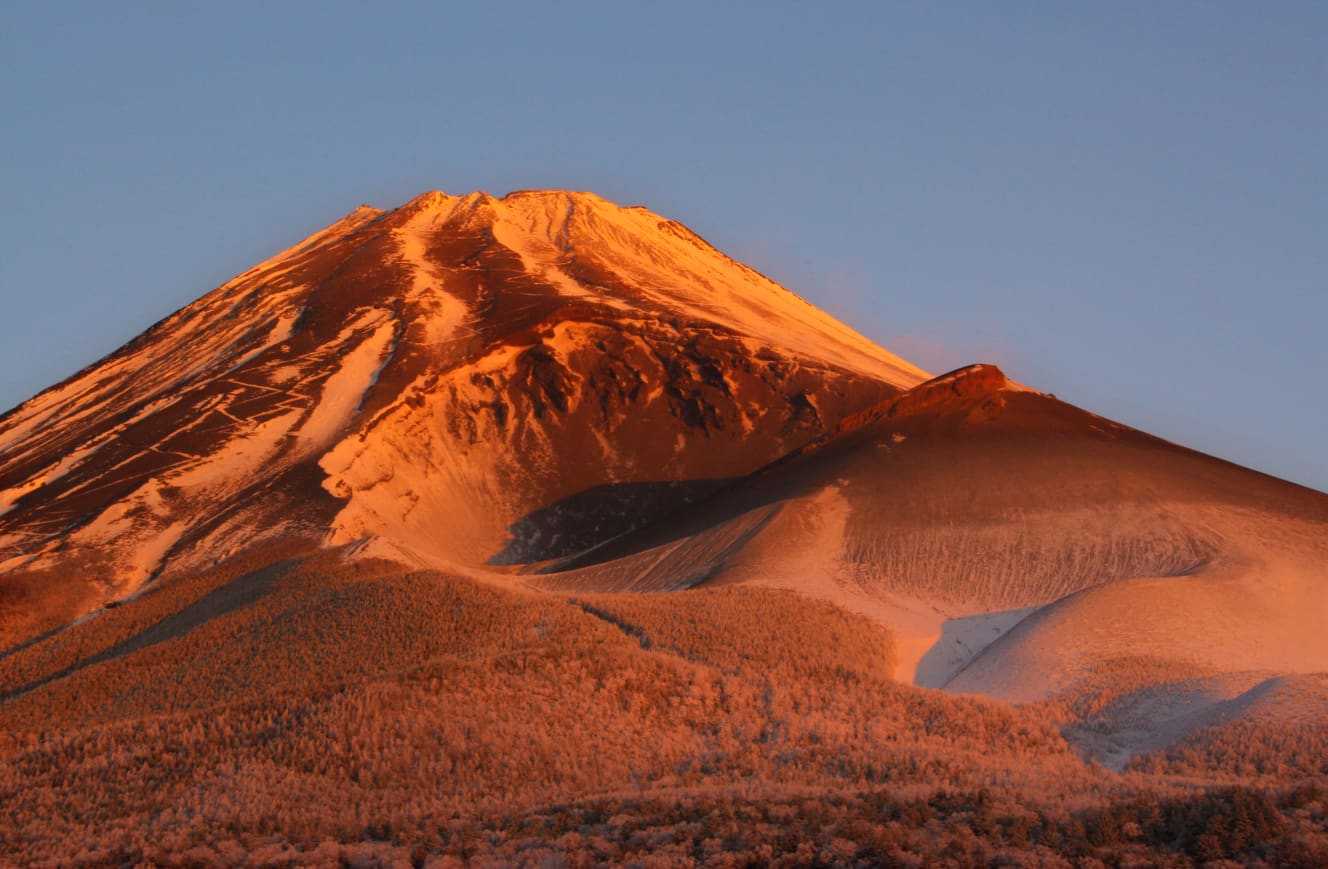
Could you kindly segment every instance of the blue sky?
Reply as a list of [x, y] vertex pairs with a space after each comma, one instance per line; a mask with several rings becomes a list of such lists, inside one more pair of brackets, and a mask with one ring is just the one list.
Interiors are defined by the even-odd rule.
[[1319, 489], [1328, 489], [1323, 443], [1328, 426], [1328, 97], [1328, 5], [1295, 3], [945, 4], [634, 3], [486, 4], [55, 4], [0, 4], [0, 103], [5, 121], [0, 168], [0, 406], [9, 407], [100, 357], [171, 311], [363, 202], [390, 208], [427, 189], [505, 191], [533, 187], [586, 189], [675, 218], [912, 361], [938, 372], [974, 361], [997, 361], [1019, 380], [1141, 429]]

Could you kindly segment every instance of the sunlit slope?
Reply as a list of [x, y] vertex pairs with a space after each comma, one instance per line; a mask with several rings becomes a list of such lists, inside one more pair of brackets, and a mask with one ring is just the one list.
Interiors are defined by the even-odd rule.
[[[211, 570], [151, 589], [133, 600], [0, 659], [0, 717], [7, 732], [85, 724], [198, 709], [300, 693], [325, 693], [345, 684], [409, 674], [427, 663], [465, 671], [471, 664], [504, 658], [519, 671], [566, 654], [578, 656], [604, 650], [606, 672], [627, 673], [639, 651], [652, 651], [651, 660], [683, 659], [731, 673], [754, 660], [763, 660], [773, 672], [787, 666], [810, 673], [847, 669], [866, 678], [889, 680], [893, 659], [889, 634], [863, 617], [783, 591], [763, 589], [714, 590], [687, 596], [563, 598], [435, 571], [405, 571], [391, 562], [347, 558], [345, 550], [311, 550], [296, 541], [262, 547]], [[818, 643], [792, 643], [789, 633], [819, 637]]]
[[[871, 783], [1012, 782], [1027, 789], [1040, 780], [1089, 786], [1093, 774], [1045, 721], [992, 702], [954, 698], [891, 682], [891, 638], [870, 620], [786, 591], [751, 588], [700, 589], [683, 595], [561, 596], [530, 593], [436, 572], [416, 571], [288, 544], [268, 547], [184, 580], [155, 585], [131, 601], [0, 660], [0, 792], [5, 798], [0, 853], [21, 863], [38, 854], [69, 854], [68, 848], [126, 848], [144, 840], [174, 851], [223, 838], [218, 831], [277, 832], [309, 849], [327, 837], [352, 842], [379, 831], [439, 830], [439, 817], [485, 817], [581, 800], [742, 787], [757, 799], [786, 790], [830, 793]], [[1022, 770], [1012, 778], [1002, 767], [1017, 755]]]
[[1301, 673], [1328, 670], [1328, 639], [1322, 627], [1328, 608], [1328, 584], [1289, 562], [1253, 561], [1213, 565], [1187, 576], [1121, 580], [1078, 592], [1027, 617], [944, 683], [948, 691], [979, 693], [1013, 701], [1040, 699], [1068, 689], [1100, 662], [1146, 655], [1234, 671]]
[[[894, 645], [888, 632], [866, 618], [789, 591], [738, 585], [665, 594], [539, 594], [436, 571], [415, 571], [293, 541], [261, 547], [208, 571], [158, 584], [119, 606], [0, 658], [0, 789], [7, 823], [0, 825], [0, 855], [22, 864], [80, 858], [93, 865], [188, 853], [207, 863], [248, 851], [250, 861], [288, 859], [296, 847], [307, 864], [326, 863], [313, 851], [329, 842], [453, 845], [463, 823], [479, 831], [529, 812], [546, 839], [575, 804], [606, 818], [640, 810], [641, 801], [739, 792], [762, 813], [791, 794], [835, 804], [850, 795], [914, 795], [941, 803], [959, 793], [1006, 801], [1018, 812], [1049, 811], [1148, 793], [1165, 779], [1118, 778], [1083, 760], [1041, 711], [902, 685], [891, 679]], [[1313, 780], [1321, 681], [1274, 679], [1233, 692], [1207, 691], [1203, 730], [1164, 754], [1140, 759], [1167, 774], [1184, 773], [1206, 757], [1223, 759], [1199, 781], [1220, 780], [1242, 763], [1258, 763], [1276, 784]]]
[[[428, 193], [391, 212], [362, 208], [173, 314], [110, 356], [0, 418], [0, 648], [133, 594], [154, 577], [199, 569], [262, 541], [298, 537], [334, 546], [376, 536], [419, 551], [440, 564], [507, 565], [573, 553], [713, 490], [717, 480], [745, 474], [821, 435], [840, 418], [924, 379], [923, 373], [747, 267], [728, 258], [679, 224], [640, 208], [622, 208], [586, 192], [528, 191], [504, 197]], [[596, 486], [621, 486], [607, 500], [584, 499], [571, 514], [536, 514], [543, 508]]]
[[1042, 696], [1069, 684], [1096, 658], [1147, 654], [1241, 670], [1311, 671], [1328, 668], [1328, 650], [1318, 630], [1328, 610], [1328, 497], [1144, 435], [1011, 383], [991, 366], [977, 366], [939, 378], [842, 425], [825, 443], [742, 481], [697, 510], [558, 564], [536, 582], [554, 588], [654, 588], [744, 582], [800, 589], [873, 614], [899, 632], [903, 678], [1021, 700]]

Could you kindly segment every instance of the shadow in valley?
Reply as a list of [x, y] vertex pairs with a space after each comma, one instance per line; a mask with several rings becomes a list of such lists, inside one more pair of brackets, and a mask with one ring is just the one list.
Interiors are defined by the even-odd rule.
[[[822, 485], [816, 471], [846, 446], [838, 443], [829, 449], [810, 451], [801, 448], [746, 476], [701, 480], [599, 485], [530, 514], [511, 526], [512, 539], [490, 564], [532, 564], [541, 575], [600, 565], [700, 534], [740, 517], [762, 511], [753, 521], [763, 527], [777, 511], [768, 510], [789, 498], [815, 490]], [[588, 516], [597, 517], [592, 533], [578, 534], [578, 523]], [[752, 528], [740, 535], [743, 545], [759, 528]]]
[[[599, 565], [703, 533], [730, 521], [762, 510], [754, 521], [763, 527], [777, 511], [767, 510], [792, 497], [808, 494], [825, 485], [821, 475], [826, 465], [872, 439], [871, 433], [855, 432], [828, 442], [820, 437], [745, 476], [646, 483], [607, 484], [593, 487], [534, 512], [509, 526], [513, 539], [488, 563], [496, 565], [534, 565], [537, 573], [550, 574]], [[736, 543], [740, 549], [759, 528], [753, 528]], [[589, 519], [589, 529], [578, 526]]]
[[0, 652], [0, 662], [27, 649], [39, 644], [78, 623], [78, 621], [59, 625], [21, 642]]
[[941, 634], [917, 663], [913, 683], [920, 686], [939, 689], [976, 659], [991, 645], [1014, 628], [1030, 615], [1040, 610], [1040, 605], [1000, 611], [996, 611], [946, 619], [941, 626]]
[[498, 566], [522, 565], [578, 556], [603, 544], [675, 515], [684, 509], [706, 500], [732, 484], [736, 478], [605, 484], [584, 490], [531, 513], [509, 526], [510, 540], [487, 563]]

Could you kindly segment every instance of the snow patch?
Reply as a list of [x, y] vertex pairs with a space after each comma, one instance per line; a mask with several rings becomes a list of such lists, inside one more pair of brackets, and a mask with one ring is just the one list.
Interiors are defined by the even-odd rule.
[[940, 635], [934, 645], [917, 661], [912, 680], [915, 685], [938, 689], [990, 645], [1040, 607], [1027, 607], [1012, 610], [983, 613], [963, 617], [946, 619], [941, 625]]
[[426, 344], [439, 345], [454, 337], [469, 317], [469, 308], [462, 300], [446, 292], [446, 271], [428, 258], [430, 235], [440, 216], [436, 211], [422, 210], [394, 233], [399, 245], [401, 256], [411, 270], [411, 286], [408, 297], [427, 312], [422, 320]]
[[297, 366], [293, 365], [284, 365], [272, 371], [269, 377], [270, 382], [277, 385], [282, 385], [293, 382], [301, 377], [302, 373], [301, 369]]
[[590, 194], [569, 194], [552, 191], [505, 198], [500, 202], [504, 217], [495, 224], [526, 230], [525, 240], [513, 238], [502, 242], [520, 253], [529, 268], [558, 269], [569, 255], [586, 260], [600, 270], [619, 276], [626, 285], [640, 288], [655, 305], [683, 316], [721, 324], [802, 356], [873, 374], [894, 385], [908, 387], [927, 379], [927, 373], [885, 350], [769, 279], [725, 256], [677, 224], [642, 209], [623, 209]]
[[396, 327], [395, 321], [389, 319], [376, 327], [374, 331], [353, 349], [341, 355], [339, 368], [326, 379], [320, 398], [295, 434], [308, 447], [321, 448], [331, 444], [339, 433], [347, 427], [358, 411], [382, 368], [387, 362]]
[[163, 476], [164, 482], [190, 495], [205, 493], [216, 496], [239, 491], [251, 483], [261, 471], [270, 470], [291, 428], [301, 415], [297, 409], [254, 425], [245, 433], [232, 438], [214, 452], [180, 470]]
[[591, 295], [587, 289], [567, 275], [562, 267], [570, 258], [570, 241], [567, 234], [567, 220], [575, 206], [569, 197], [562, 208], [555, 207], [533, 208], [512, 207], [509, 201], [501, 211], [492, 228], [495, 240], [517, 254], [527, 272], [540, 277], [558, 290], [561, 295], [571, 298]]

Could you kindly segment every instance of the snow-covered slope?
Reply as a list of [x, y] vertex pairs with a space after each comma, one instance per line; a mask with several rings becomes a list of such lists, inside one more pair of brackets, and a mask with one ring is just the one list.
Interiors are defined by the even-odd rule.
[[[384, 536], [439, 563], [518, 563], [573, 552], [710, 490], [718, 479], [748, 472], [820, 435], [834, 420], [921, 380], [925, 375], [757, 273], [719, 253], [684, 227], [641, 208], [621, 208], [591, 194], [529, 190], [504, 197], [428, 193], [389, 213], [363, 207], [166, 318], [124, 348], [0, 418], [0, 597], [0, 647], [129, 595], [163, 570], [204, 565], [266, 538], [297, 535], [335, 544]], [[535, 515], [552, 503], [602, 486], [604, 498], [581, 498], [572, 514]]]

